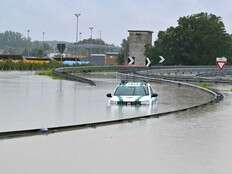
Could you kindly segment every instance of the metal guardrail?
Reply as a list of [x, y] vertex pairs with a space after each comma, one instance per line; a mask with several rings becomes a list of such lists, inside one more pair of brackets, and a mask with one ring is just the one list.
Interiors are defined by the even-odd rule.
[[96, 86], [95, 82], [94, 82], [91, 80], [75, 75], [74, 75], [69, 72], [65, 71], [67, 69], [65, 68], [58, 68], [56, 69], [55, 69], [53, 73], [58, 76], [59, 76], [68, 80], [74, 81], [78, 81], [83, 83], [87, 83], [93, 86]]

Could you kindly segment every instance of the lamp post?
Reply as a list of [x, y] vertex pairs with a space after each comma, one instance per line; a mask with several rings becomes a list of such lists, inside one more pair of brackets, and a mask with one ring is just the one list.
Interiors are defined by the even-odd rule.
[[78, 13], [74, 14], [76, 17], [76, 45], [78, 41], [78, 23], [79, 21], [78, 20], [81, 14], [80, 13], [76, 14]]
[[27, 38], [28, 42], [27, 55], [29, 57], [30, 43], [29, 37], [30, 31], [28, 28], [27, 33]]
[[42, 35], [43, 36], [42, 39], [44, 40], [42, 40], [44, 44], [45, 32], [43, 32]]
[[82, 38], [82, 32], [80, 32], [79, 35], [79, 39], [81, 42]]
[[75, 53], [77, 56], [77, 49], [78, 37], [78, 33], [79, 35], [78, 30], [78, 26], [79, 18], [81, 14], [80, 13], [77, 13], [73, 15], [76, 17], [76, 40]]
[[92, 40], [92, 32], [94, 28], [95, 27], [89, 27], [90, 31], [90, 37]]
[[43, 53], [42, 53], [44, 57], [45, 49], [45, 45], [44, 40], [45, 42], [44, 38], [45, 40], [45, 32], [42, 32], [42, 37], [43, 41], [42, 39], [43, 49]]
[[102, 37], [102, 32], [103, 31], [99, 30], [99, 37], [100, 41]]

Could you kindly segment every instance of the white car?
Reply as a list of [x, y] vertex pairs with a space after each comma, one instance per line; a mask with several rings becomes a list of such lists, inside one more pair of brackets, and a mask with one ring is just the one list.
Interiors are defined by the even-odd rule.
[[127, 82], [123, 81], [115, 90], [114, 94], [109, 93], [108, 92], [107, 97], [111, 98], [109, 100], [110, 105], [111, 104], [132, 105], [147, 105], [152, 104], [156, 101], [158, 94], [154, 93], [153, 92], [151, 85], [149, 83], [141, 82]]

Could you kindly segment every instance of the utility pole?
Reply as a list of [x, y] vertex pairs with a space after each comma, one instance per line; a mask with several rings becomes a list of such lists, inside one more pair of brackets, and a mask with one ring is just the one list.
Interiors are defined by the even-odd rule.
[[82, 38], [82, 32], [80, 32], [79, 35], [79, 39], [81, 42]]
[[45, 32], [42, 33], [43, 37], [42, 38], [44, 39], [42, 40], [44, 44]]
[[44, 38], [45, 40], [45, 32], [42, 32], [42, 37], [43, 41], [42, 39], [43, 49], [43, 55], [44, 57], [45, 49], [45, 45], [44, 40], [45, 42]]
[[76, 45], [78, 41], [78, 26], [79, 18], [81, 14], [80, 13], [76, 14], [78, 13], [74, 14], [76, 17]]
[[28, 28], [27, 33], [27, 38], [28, 42], [27, 55], [29, 58], [30, 46], [30, 39], [29, 38], [30, 30]]
[[73, 15], [76, 17], [76, 47], [74, 43], [75, 49], [75, 51], [76, 57], [78, 53], [77, 52], [77, 48], [78, 44], [77, 46], [78, 40], [78, 36], [79, 32], [78, 34], [78, 29], [79, 25], [78, 27], [79, 18], [81, 14], [79, 13], [77, 13]]
[[99, 38], [101, 41], [102, 34], [101, 29], [99, 32]]
[[92, 39], [92, 32], [94, 28], [95, 27], [89, 27], [90, 31], [90, 39]]

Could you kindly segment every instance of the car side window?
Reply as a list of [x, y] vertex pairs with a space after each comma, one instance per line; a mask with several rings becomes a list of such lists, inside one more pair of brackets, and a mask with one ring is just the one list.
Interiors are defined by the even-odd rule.
[[153, 93], [153, 91], [151, 87], [148, 88], [150, 88], [151, 96]]
[[149, 95], [147, 87], [139, 86], [137, 87], [135, 87], [134, 94], [135, 96], [139, 95], [137, 96], [144, 96]]
[[148, 87], [144, 87], [145, 91], [145, 94], [148, 95], [149, 95], [149, 92]]

